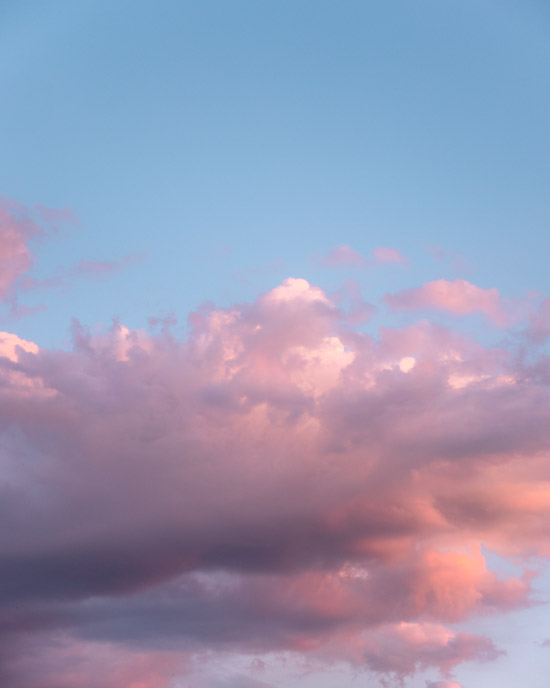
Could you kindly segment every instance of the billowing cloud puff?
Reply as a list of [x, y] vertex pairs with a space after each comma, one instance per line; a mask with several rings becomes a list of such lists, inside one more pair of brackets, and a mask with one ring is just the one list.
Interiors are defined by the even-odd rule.
[[39, 347], [33, 342], [22, 339], [13, 333], [5, 332], [0, 332], [0, 357], [5, 358], [16, 363], [19, 359], [20, 352], [38, 353]]
[[456, 279], [451, 282], [445, 279], [441, 279], [424, 284], [420, 287], [408, 289], [392, 294], [388, 294], [385, 298], [385, 302], [393, 309], [409, 310], [437, 309], [457, 315], [468, 315], [474, 313], [482, 313], [488, 316], [496, 326], [505, 326], [509, 324], [510, 320], [498, 291], [496, 288], [484, 289], [462, 279]]
[[490, 349], [438, 325], [423, 322], [401, 330], [381, 329], [378, 338], [352, 329], [349, 318], [321, 289], [302, 279], [290, 278], [254, 302], [225, 308], [205, 307], [190, 316], [191, 335], [181, 342], [165, 331], [156, 335], [115, 324], [109, 332], [93, 336], [76, 323], [72, 351], [47, 350], [7, 332], [0, 334], [0, 665], [4, 682], [16, 688], [103, 686], [110, 688], [169, 687], [171, 678], [188, 672], [190, 657], [212, 649], [260, 655], [274, 651], [309, 656], [320, 662], [342, 661], [395, 681], [430, 667], [439, 670], [450, 688], [449, 672], [462, 661], [496, 661], [501, 652], [489, 638], [449, 628], [475, 614], [497, 614], [531, 604], [531, 573], [527, 568], [516, 576], [502, 576], [488, 569], [482, 545], [505, 556], [550, 556], [550, 485], [545, 458], [550, 447], [550, 390], [539, 366], [503, 349]]

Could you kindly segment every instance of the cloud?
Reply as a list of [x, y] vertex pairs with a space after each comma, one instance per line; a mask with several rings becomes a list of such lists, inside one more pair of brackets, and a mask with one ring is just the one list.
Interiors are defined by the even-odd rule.
[[79, 642], [64, 633], [49, 633], [46, 637], [43, 633], [35, 632], [27, 640], [27, 652], [24, 656], [13, 652], [13, 647], [0, 650], [0, 684], [16, 688], [73, 688], [81, 686], [87, 688], [168, 688], [173, 677], [191, 665], [191, 660], [182, 652], [176, 653], [152, 649], [134, 648], [101, 642]]
[[53, 229], [57, 229], [60, 225], [67, 224], [73, 225], [78, 224], [78, 219], [71, 209], [67, 208], [53, 209], [40, 204], [35, 204], [33, 207], [33, 211], [40, 223], [42, 223]]
[[81, 277], [101, 277], [115, 273], [144, 259], [144, 254], [129, 254], [118, 260], [91, 260], [81, 259], [71, 266], [58, 268], [53, 275], [39, 280], [28, 273], [35, 262], [29, 245], [32, 240], [49, 234], [56, 231], [60, 224], [77, 222], [74, 214], [68, 209], [55, 210], [41, 205], [35, 205], [31, 211], [12, 200], [0, 197], [0, 302], [8, 306], [8, 311], [11, 318], [17, 318], [47, 309], [43, 303], [32, 307], [20, 302], [20, 292], [53, 287], [68, 287]]
[[142, 681], [131, 667], [145, 665], [146, 686], [168, 687], [172, 676], [188, 672], [188, 655], [221, 651], [259, 655], [275, 652], [306, 656], [328, 664], [341, 661], [396, 681], [430, 667], [440, 671], [444, 679], [461, 661], [495, 661], [501, 654], [489, 638], [448, 628], [477, 614], [499, 614], [534, 604], [529, 568], [515, 576], [500, 576], [489, 569], [480, 543], [504, 556], [550, 556], [550, 491], [545, 460], [550, 443], [550, 392], [538, 369], [506, 349], [489, 348], [441, 326], [423, 322], [401, 329], [382, 329], [377, 337], [351, 328], [348, 316], [321, 288], [299, 278], [289, 278], [254, 301], [225, 308], [206, 306], [191, 314], [189, 338], [178, 341], [165, 327], [158, 335], [115, 324], [109, 331], [93, 335], [76, 322], [71, 351], [48, 350], [8, 332], [0, 334], [0, 641], [5, 682], [18, 688], [90, 686], [87, 676], [110, 688], [128, 688]]
[[402, 623], [394, 626], [384, 627], [369, 637], [365, 653], [365, 658], [371, 669], [383, 673], [387, 673], [402, 682], [405, 677], [413, 675], [418, 669], [436, 667], [444, 674], [448, 674], [453, 667], [462, 662], [474, 660], [482, 662], [493, 661], [503, 653], [498, 651], [490, 640], [484, 637], [465, 633], [455, 633], [442, 626], [434, 624]]
[[367, 264], [366, 258], [346, 244], [343, 244], [332, 248], [323, 261], [326, 266], [346, 266], [361, 267]]
[[[242, 674], [235, 674], [230, 676], [226, 676], [222, 678], [216, 677], [207, 677], [206, 679], [208, 688], [276, 688], [273, 684], [258, 680]], [[205, 678], [204, 675], [198, 677], [204, 682]]]
[[440, 246], [433, 245], [428, 247], [428, 251], [435, 260], [448, 263], [453, 271], [461, 273], [467, 272], [471, 272], [472, 268], [465, 256], [460, 251], [446, 249]]
[[100, 278], [114, 274], [143, 260], [146, 256], [142, 254], [130, 254], [122, 257], [120, 260], [89, 260], [81, 259], [71, 266], [58, 268], [52, 276], [42, 279], [38, 279], [31, 277], [26, 277], [20, 284], [21, 289], [27, 291], [55, 287], [61, 287], [65, 288], [72, 285], [77, 279], [82, 277], [91, 278]]
[[321, 261], [324, 266], [331, 267], [345, 266], [350, 267], [366, 267], [384, 263], [405, 263], [409, 261], [398, 251], [394, 248], [388, 247], [378, 247], [373, 250], [371, 256], [367, 257], [356, 251], [346, 244], [342, 244], [332, 248], [327, 255], [323, 257]]
[[28, 246], [28, 241], [32, 238], [41, 234], [42, 230], [32, 219], [24, 207], [3, 197], [0, 201], [0, 301], [6, 299], [19, 279], [30, 269], [32, 262], [32, 255]]
[[529, 341], [539, 345], [544, 344], [548, 339], [550, 335], [550, 298], [544, 298], [533, 313], [530, 314], [528, 321], [528, 325], [526, 333]]
[[38, 353], [39, 349], [35, 343], [22, 339], [16, 335], [8, 332], [0, 332], [0, 357], [4, 357], [12, 361], [18, 361], [19, 357], [19, 351], [34, 353]]
[[[16, 287], [21, 286], [23, 277], [31, 268], [33, 264], [33, 256], [29, 247], [29, 243], [32, 239], [42, 236], [55, 229], [61, 223], [77, 221], [72, 212], [67, 209], [56, 210], [40, 205], [35, 205], [32, 212], [25, 207], [12, 200], [0, 196], [0, 301], [10, 300], [12, 304], [12, 310], [14, 315], [24, 314], [28, 307], [17, 305]], [[83, 261], [79, 269], [86, 271], [97, 270], [100, 264], [94, 265]]]
[[394, 248], [388, 247], [378, 247], [373, 250], [373, 255], [377, 263], [404, 263], [408, 262], [406, 258], [398, 251]]
[[506, 311], [505, 305], [496, 288], [484, 289], [462, 279], [456, 279], [451, 282], [444, 279], [434, 281], [425, 283], [420, 287], [403, 290], [384, 297], [385, 303], [395, 310], [413, 310], [436, 309], [456, 315], [469, 315], [475, 313], [481, 313], [487, 315], [496, 326], [507, 326], [510, 322], [510, 318]]

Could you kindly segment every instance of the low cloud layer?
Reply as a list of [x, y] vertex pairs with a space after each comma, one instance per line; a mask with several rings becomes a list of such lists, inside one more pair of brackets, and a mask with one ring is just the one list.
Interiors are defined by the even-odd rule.
[[[0, 333], [0, 679], [14, 688], [166, 687], [193, 668], [193, 658], [211, 650], [261, 655], [275, 651], [309, 657], [320, 662], [344, 662], [398, 684], [418, 671], [435, 668], [442, 676], [431, 688], [456, 687], [451, 673], [461, 662], [496, 662], [503, 653], [490, 638], [450, 627], [481, 613], [495, 615], [534, 604], [530, 567], [513, 577], [490, 571], [484, 553], [488, 548], [504, 556], [549, 557], [550, 480], [546, 458], [550, 444], [550, 379], [547, 356], [529, 357], [505, 348], [490, 348], [426, 320], [403, 329], [382, 328], [376, 338], [354, 328], [354, 319], [307, 280], [290, 278], [255, 301], [226, 308], [206, 307], [190, 315], [191, 334], [185, 340], [114, 325], [109, 332], [93, 335], [76, 322], [72, 351], [46, 350], [11, 333]], [[465, 311], [474, 310], [476, 293], [469, 288]], [[268, 685], [259, 677], [248, 684]]]

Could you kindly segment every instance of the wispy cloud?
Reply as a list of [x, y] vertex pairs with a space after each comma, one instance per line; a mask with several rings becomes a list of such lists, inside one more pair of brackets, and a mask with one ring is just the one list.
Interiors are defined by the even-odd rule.
[[44, 303], [32, 306], [21, 303], [21, 293], [53, 287], [67, 288], [80, 278], [101, 278], [120, 271], [145, 259], [145, 254], [129, 254], [117, 260], [97, 260], [81, 259], [71, 266], [58, 268], [53, 275], [39, 279], [29, 274], [35, 261], [30, 246], [33, 239], [44, 236], [66, 222], [75, 223], [77, 219], [69, 209], [56, 210], [37, 205], [30, 211], [25, 207], [10, 199], [0, 198], [0, 303], [7, 305], [9, 316], [14, 319], [46, 310]]
[[367, 267], [385, 263], [407, 263], [408, 261], [397, 249], [389, 247], [380, 247], [374, 248], [369, 256], [365, 256], [353, 249], [348, 244], [342, 244], [331, 249], [326, 255], [319, 258], [322, 264], [328, 267]]
[[40, 226], [34, 222], [30, 215], [24, 207], [7, 199], [0, 199], [0, 300], [6, 300], [14, 288], [17, 282], [30, 268], [32, 264], [32, 255], [28, 245], [30, 239], [41, 234], [42, 230]]
[[118, 260], [91, 260], [81, 259], [71, 266], [58, 268], [52, 276], [41, 279], [34, 278], [29, 276], [21, 280], [20, 285], [21, 290], [26, 291], [37, 290], [56, 287], [63, 288], [70, 287], [78, 278], [85, 278], [100, 279], [119, 272], [129, 267], [138, 264], [147, 258], [146, 254], [129, 254]]

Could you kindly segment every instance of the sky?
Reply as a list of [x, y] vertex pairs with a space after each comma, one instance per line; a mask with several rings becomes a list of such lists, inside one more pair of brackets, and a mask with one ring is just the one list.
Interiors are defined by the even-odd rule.
[[550, 313], [550, 72], [550, 7], [540, 0], [253, 1], [5, 0], [0, 4], [0, 668], [0, 683], [15, 688], [358, 688], [545, 688], [550, 667]]

